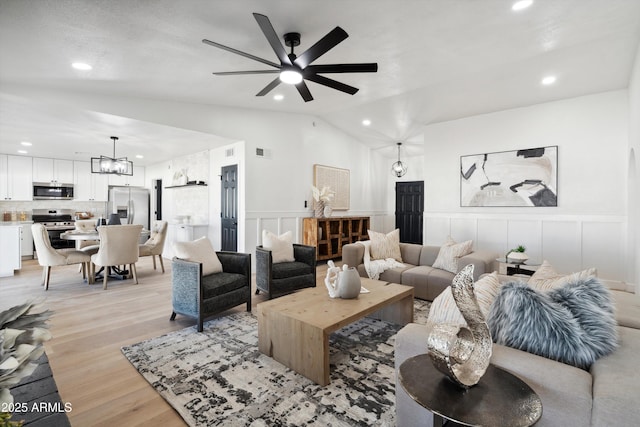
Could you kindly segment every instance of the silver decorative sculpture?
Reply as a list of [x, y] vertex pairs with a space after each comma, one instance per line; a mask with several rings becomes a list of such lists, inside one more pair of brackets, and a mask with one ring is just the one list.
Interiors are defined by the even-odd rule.
[[458, 273], [453, 280], [451, 287], [454, 300], [467, 324], [467, 328], [451, 324], [435, 324], [428, 338], [428, 348], [430, 357], [435, 367], [461, 386], [467, 388], [477, 384], [488, 368], [492, 351], [492, 341], [490, 331], [477, 302], [474, 292], [473, 265], [469, 264]]

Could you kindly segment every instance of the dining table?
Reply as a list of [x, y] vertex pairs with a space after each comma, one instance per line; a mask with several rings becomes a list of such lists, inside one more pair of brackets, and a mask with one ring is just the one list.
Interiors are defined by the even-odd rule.
[[[99, 241], [100, 239], [99, 234], [97, 230], [86, 231], [77, 229], [75, 230], [71, 230], [60, 234], [60, 238], [65, 240], [84, 241]], [[123, 280], [129, 276], [129, 270], [115, 266], [108, 267], [109, 278], [111, 277]], [[94, 280], [98, 280], [103, 277], [104, 267], [101, 267], [95, 274]], [[141, 236], [145, 241], [151, 235], [149, 230], [142, 229]]]

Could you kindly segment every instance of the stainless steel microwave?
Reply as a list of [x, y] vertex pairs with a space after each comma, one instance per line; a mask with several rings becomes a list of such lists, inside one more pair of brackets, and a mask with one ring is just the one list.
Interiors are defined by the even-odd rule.
[[73, 184], [63, 184], [54, 182], [48, 183], [39, 183], [33, 182], [33, 200], [71, 200], [74, 196], [74, 189]]

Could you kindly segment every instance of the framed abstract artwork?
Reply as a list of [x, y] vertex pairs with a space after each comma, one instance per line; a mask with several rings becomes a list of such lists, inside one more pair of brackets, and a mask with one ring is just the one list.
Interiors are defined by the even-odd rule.
[[350, 207], [350, 173], [349, 169], [344, 169], [316, 164], [313, 167], [313, 182], [314, 186], [321, 190], [325, 185], [335, 192], [332, 204], [333, 210], [348, 210]]
[[460, 207], [515, 207], [520, 206], [543, 207], [557, 207], [557, 180], [558, 150], [557, 146], [535, 148], [460, 156]]

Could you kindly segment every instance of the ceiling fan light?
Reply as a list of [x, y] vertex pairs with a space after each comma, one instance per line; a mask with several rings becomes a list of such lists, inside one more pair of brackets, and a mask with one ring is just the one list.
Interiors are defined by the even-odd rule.
[[301, 73], [295, 70], [287, 69], [289, 70], [285, 70], [281, 71], [279, 78], [284, 83], [294, 85], [299, 83], [302, 82], [303, 78]]

